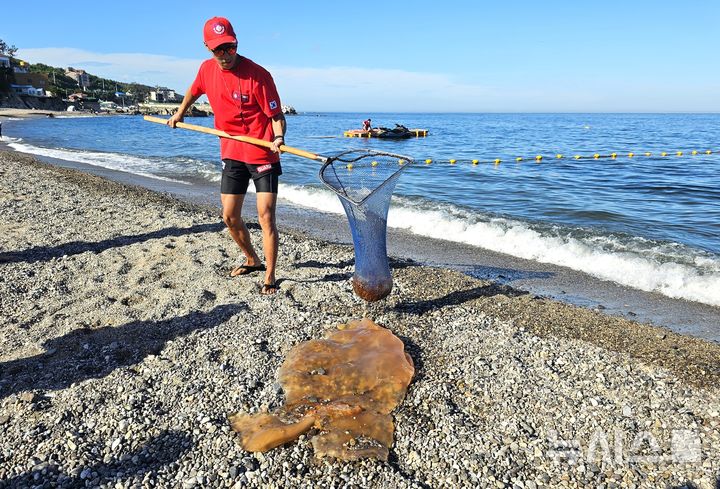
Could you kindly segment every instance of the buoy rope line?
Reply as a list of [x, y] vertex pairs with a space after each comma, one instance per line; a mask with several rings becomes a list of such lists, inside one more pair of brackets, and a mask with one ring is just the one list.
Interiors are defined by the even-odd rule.
[[[469, 160], [461, 159], [435, 160], [428, 158], [421, 160], [417, 160], [416, 163], [420, 163], [424, 161], [424, 165], [430, 165], [436, 163], [448, 163], [452, 165], [464, 163], [471, 163], [472, 165], [487, 164], [499, 165], [502, 163], [513, 162], [517, 163], [528, 162], [534, 162], [539, 163], [543, 161], [556, 160], [599, 160], [604, 159], [615, 160], [623, 158], [634, 159], [650, 158], [659, 159], [674, 157], [720, 155], [720, 151], [706, 150], [691, 150], [689, 151], [677, 151], [669, 152], [665, 151], [653, 152], [637, 152], [619, 153], [615, 152], [607, 154], [593, 153], [595, 154], [575, 154], [571, 155], [557, 154], [551, 156], [537, 155], [533, 157], [518, 157], [507, 159], [496, 158], [491, 160], [485, 160], [475, 159]], [[397, 160], [400, 165], [406, 164], [406, 160]], [[352, 164], [348, 164], [346, 168], [353, 169]], [[373, 162], [372, 166], [376, 166], [377, 162]]]
[[[497, 158], [490, 160], [482, 160], [478, 159], [466, 160], [449, 159], [444, 161], [452, 165], [467, 161], [474, 165], [483, 164], [493, 164], [498, 165], [504, 162], [540, 162], [544, 160], [561, 160], [565, 159], [580, 160], [592, 160], [609, 159], [614, 160], [622, 158], [658, 158], [707, 155], [720, 154], [720, 152], [711, 150], [692, 150], [688, 151], [679, 151], [669, 152], [665, 151], [653, 152], [635, 152], [621, 153], [615, 152], [607, 154], [596, 153], [592, 154], [575, 154], [571, 155], [557, 154], [551, 156], [537, 155], [533, 157], [526, 157], [520, 156], [508, 159]], [[428, 158], [423, 161], [427, 165], [434, 163], [433, 159]]]

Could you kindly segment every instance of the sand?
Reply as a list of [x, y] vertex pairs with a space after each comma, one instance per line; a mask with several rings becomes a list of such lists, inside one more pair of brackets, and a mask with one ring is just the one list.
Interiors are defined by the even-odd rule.
[[[261, 297], [259, 274], [231, 279], [227, 274], [241, 260], [214, 207], [191, 204], [144, 189], [45, 164], [25, 155], [0, 151], [0, 487], [40, 485], [122, 487], [471, 487], [692, 487], [715, 488], [720, 474], [720, 345], [545, 298], [492, 281], [480, 280], [449, 269], [423, 266], [408, 259], [392, 258], [395, 287], [388, 298], [370, 306], [352, 294], [353, 247], [292, 231], [282, 222], [277, 297]], [[286, 352], [298, 342], [321, 337], [326, 328], [367, 316], [401, 337], [418, 372], [395, 416], [396, 436], [389, 462], [314, 460], [307, 438], [259, 456], [242, 451], [225, 418], [230, 412], [280, 406], [283, 395], [274, 378]], [[260, 238], [257, 225], [250, 223], [254, 240]]]

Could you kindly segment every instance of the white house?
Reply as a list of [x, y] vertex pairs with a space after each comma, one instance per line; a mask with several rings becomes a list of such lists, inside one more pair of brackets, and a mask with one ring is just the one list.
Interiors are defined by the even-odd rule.
[[165, 88], [157, 88], [156, 90], [150, 91], [148, 97], [150, 101], [161, 102], [173, 102], [177, 101], [177, 96], [175, 91], [171, 89]]
[[28, 95], [42, 97], [40, 96], [45, 96], [45, 91], [41, 88], [36, 88], [31, 85], [21, 85], [11, 84], [10, 86], [13, 93], [20, 95]]
[[111, 101], [100, 101], [100, 110], [103, 111], [108, 111], [108, 112], [117, 110], [119, 107], [117, 104]]

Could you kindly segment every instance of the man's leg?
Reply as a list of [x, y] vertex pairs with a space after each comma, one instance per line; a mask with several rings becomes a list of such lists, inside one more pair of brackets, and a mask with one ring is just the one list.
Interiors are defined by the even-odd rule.
[[[257, 192], [257, 204], [258, 218], [263, 234], [263, 248], [265, 256], [266, 264], [265, 284], [274, 284], [276, 279], [275, 276], [278, 248], [278, 233], [276, 223], [276, 210], [277, 194], [269, 192]], [[266, 288], [266, 292], [273, 294], [276, 290]]]
[[223, 219], [227, 227], [232, 238], [238, 245], [246, 257], [246, 265], [251, 266], [257, 266], [261, 264], [261, 260], [254, 249], [252, 245], [249, 232], [241, 216], [245, 194], [221, 194], [221, 200], [223, 211]]

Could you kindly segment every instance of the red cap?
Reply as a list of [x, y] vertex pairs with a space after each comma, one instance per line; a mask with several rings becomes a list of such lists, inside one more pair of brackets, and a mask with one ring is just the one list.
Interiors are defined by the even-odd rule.
[[237, 43], [233, 27], [227, 19], [222, 17], [213, 17], [205, 23], [204, 30], [204, 42], [206, 46], [212, 50], [223, 44], [230, 43]]

